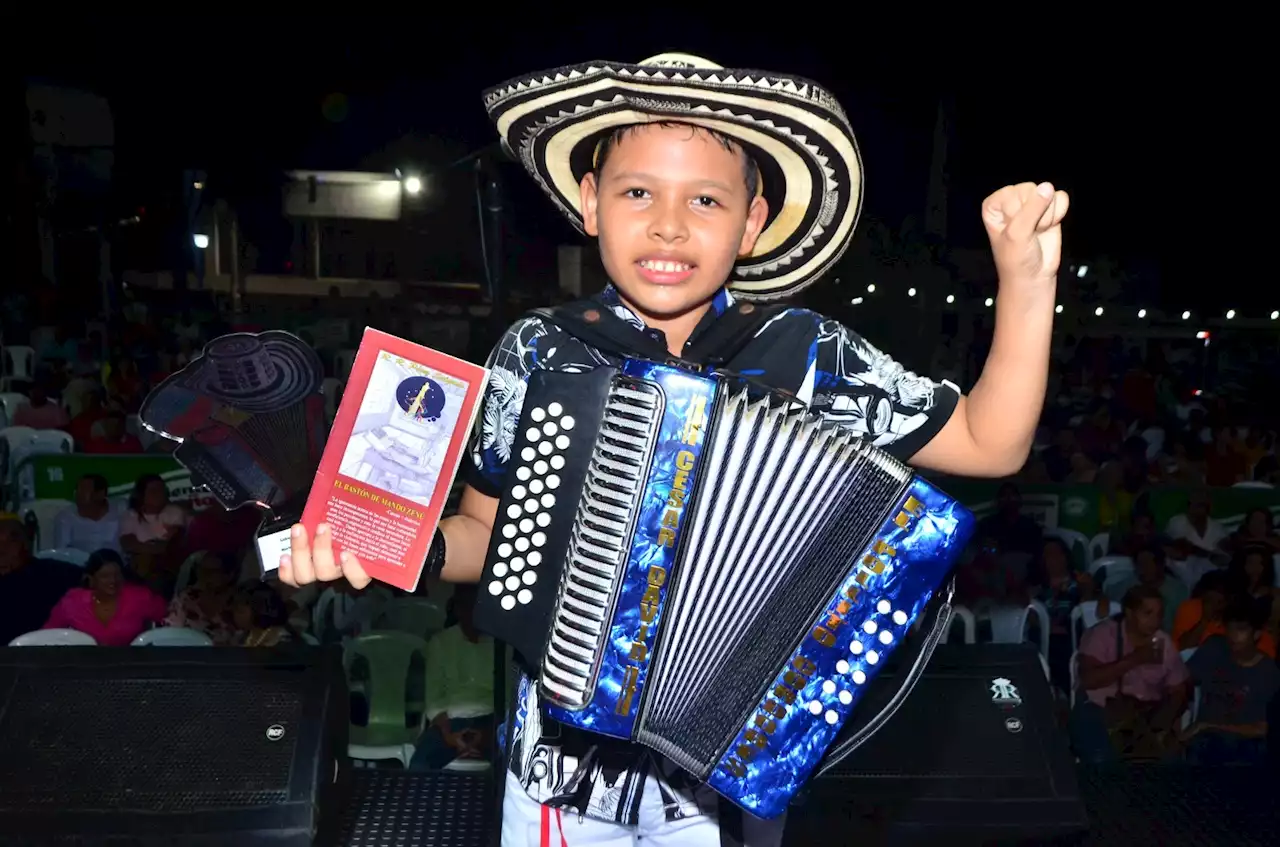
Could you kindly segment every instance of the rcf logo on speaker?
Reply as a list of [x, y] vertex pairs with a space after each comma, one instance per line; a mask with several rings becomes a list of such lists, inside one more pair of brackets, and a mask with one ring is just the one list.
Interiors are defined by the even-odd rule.
[[276, 724], [267, 728], [266, 733], [266, 738], [270, 741], [279, 741], [285, 736], [285, 729], [282, 725]]

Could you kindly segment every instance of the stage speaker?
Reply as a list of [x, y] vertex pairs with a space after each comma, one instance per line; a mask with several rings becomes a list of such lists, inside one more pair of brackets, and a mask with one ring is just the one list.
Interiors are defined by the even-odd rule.
[[[1055, 702], [1037, 651], [1029, 645], [950, 645], [940, 645], [919, 680], [891, 718], [852, 754], [815, 782], [788, 818], [788, 844], [828, 844], [830, 833], [841, 832], [840, 843], [1040, 843], [1076, 835], [1088, 826], [1065, 731], [1055, 721]], [[858, 733], [898, 692], [905, 667], [885, 667], [832, 747]]]
[[301, 645], [276, 650], [219, 648], [6, 648], [0, 651], [0, 845], [92, 844], [308, 847], [335, 824], [349, 779], [346, 758], [349, 709], [340, 653]]

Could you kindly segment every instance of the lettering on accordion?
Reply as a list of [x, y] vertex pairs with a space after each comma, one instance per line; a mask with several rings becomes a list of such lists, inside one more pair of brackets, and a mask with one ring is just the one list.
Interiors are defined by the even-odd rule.
[[[630, 664], [625, 667], [615, 711], [620, 716], [629, 716], [633, 708], [640, 675], [640, 666], [648, 661], [650, 649], [649, 639], [660, 608], [667, 572], [661, 565], [655, 564], [648, 568], [646, 587], [639, 606], [639, 626], [633, 639], [628, 657]], [[679, 539], [679, 532], [697, 459], [691, 450], [685, 449], [678, 452], [675, 458], [675, 469], [657, 537], [658, 543], [664, 548], [675, 548]], [[692, 399], [686, 423], [681, 432], [680, 441], [689, 447], [696, 447], [703, 437], [707, 420], [706, 395], [698, 395]]]
[[[741, 737], [741, 742], [724, 758], [724, 767], [736, 779], [747, 775], [747, 766], [766, 746], [778, 727], [778, 721], [787, 717], [787, 707], [793, 705], [817, 673], [818, 667], [801, 652], [795, 656], [751, 718]], [[838, 636], [871, 578], [882, 573], [897, 555], [897, 550], [882, 536], [872, 542], [870, 550], [859, 562], [854, 577], [855, 583], [846, 588], [829, 613], [812, 628], [809, 638], [822, 649], [836, 646]], [[907, 529], [913, 520], [925, 513], [925, 506], [915, 496], [908, 496], [892, 522], [898, 529]]]

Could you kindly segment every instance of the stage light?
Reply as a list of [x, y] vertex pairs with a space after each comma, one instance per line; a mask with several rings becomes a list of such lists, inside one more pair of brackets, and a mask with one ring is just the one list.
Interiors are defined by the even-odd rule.
[[1077, 278], [1083, 278], [1087, 275], [1089, 267], [1088, 265], [1081, 265], [1077, 272]]
[[1280, 319], [1280, 310], [1273, 310], [1270, 314], [1270, 319], [1275, 320]]
[[209, 245], [209, 236], [205, 234], [194, 234], [193, 237], [194, 246], [198, 249], [206, 249]]
[[1138, 318], [1141, 319], [1145, 318], [1147, 313], [1145, 309], [1139, 309], [1137, 315]]
[[869, 284], [866, 289], [868, 293], [874, 293], [876, 289], [875, 284]]
[[1055, 314], [1062, 314], [1064, 307], [1060, 303], [1055, 306]]
[[1234, 309], [1226, 311], [1226, 319], [1231, 320], [1237, 315]]
[[1209, 340], [1211, 335], [1209, 331], [1202, 330], [1197, 332], [1196, 338], [1202, 340]]
[[1181, 316], [1183, 320], [1187, 320], [1191, 317], [1191, 312], [1189, 311], [1184, 311]]
[[415, 176], [410, 176], [404, 180], [404, 187], [406, 192], [411, 195], [416, 195], [420, 193], [422, 189], [422, 182], [420, 178]]
[[1095, 316], [1102, 316], [1104, 313], [1104, 308], [1100, 306], [1094, 310]]
[[907, 294], [910, 297], [914, 297], [917, 293], [915, 288], [913, 287], [908, 289]]
[[861, 305], [864, 301], [862, 297], [855, 297], [850, 301], [851, 305]]
[[[946, 298], [946, 303], [951, 304], [955, 303], [955, 296], [949, 294]], [[1274, 312], [1273, 315], [1274, 318]]]
[[987, 308], [993, 306], [994, 302], [993, 298], [987, 297], [984, 303]]

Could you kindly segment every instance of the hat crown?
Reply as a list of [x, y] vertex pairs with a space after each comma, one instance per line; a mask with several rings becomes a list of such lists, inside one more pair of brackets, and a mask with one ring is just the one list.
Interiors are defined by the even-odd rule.
[[704, 58], [691, 54], [675, 52], [668, 52], [651, 57], [638, 63], [641, 66], [686, 68], [691, 69], [722, 70], [723, 66]]

